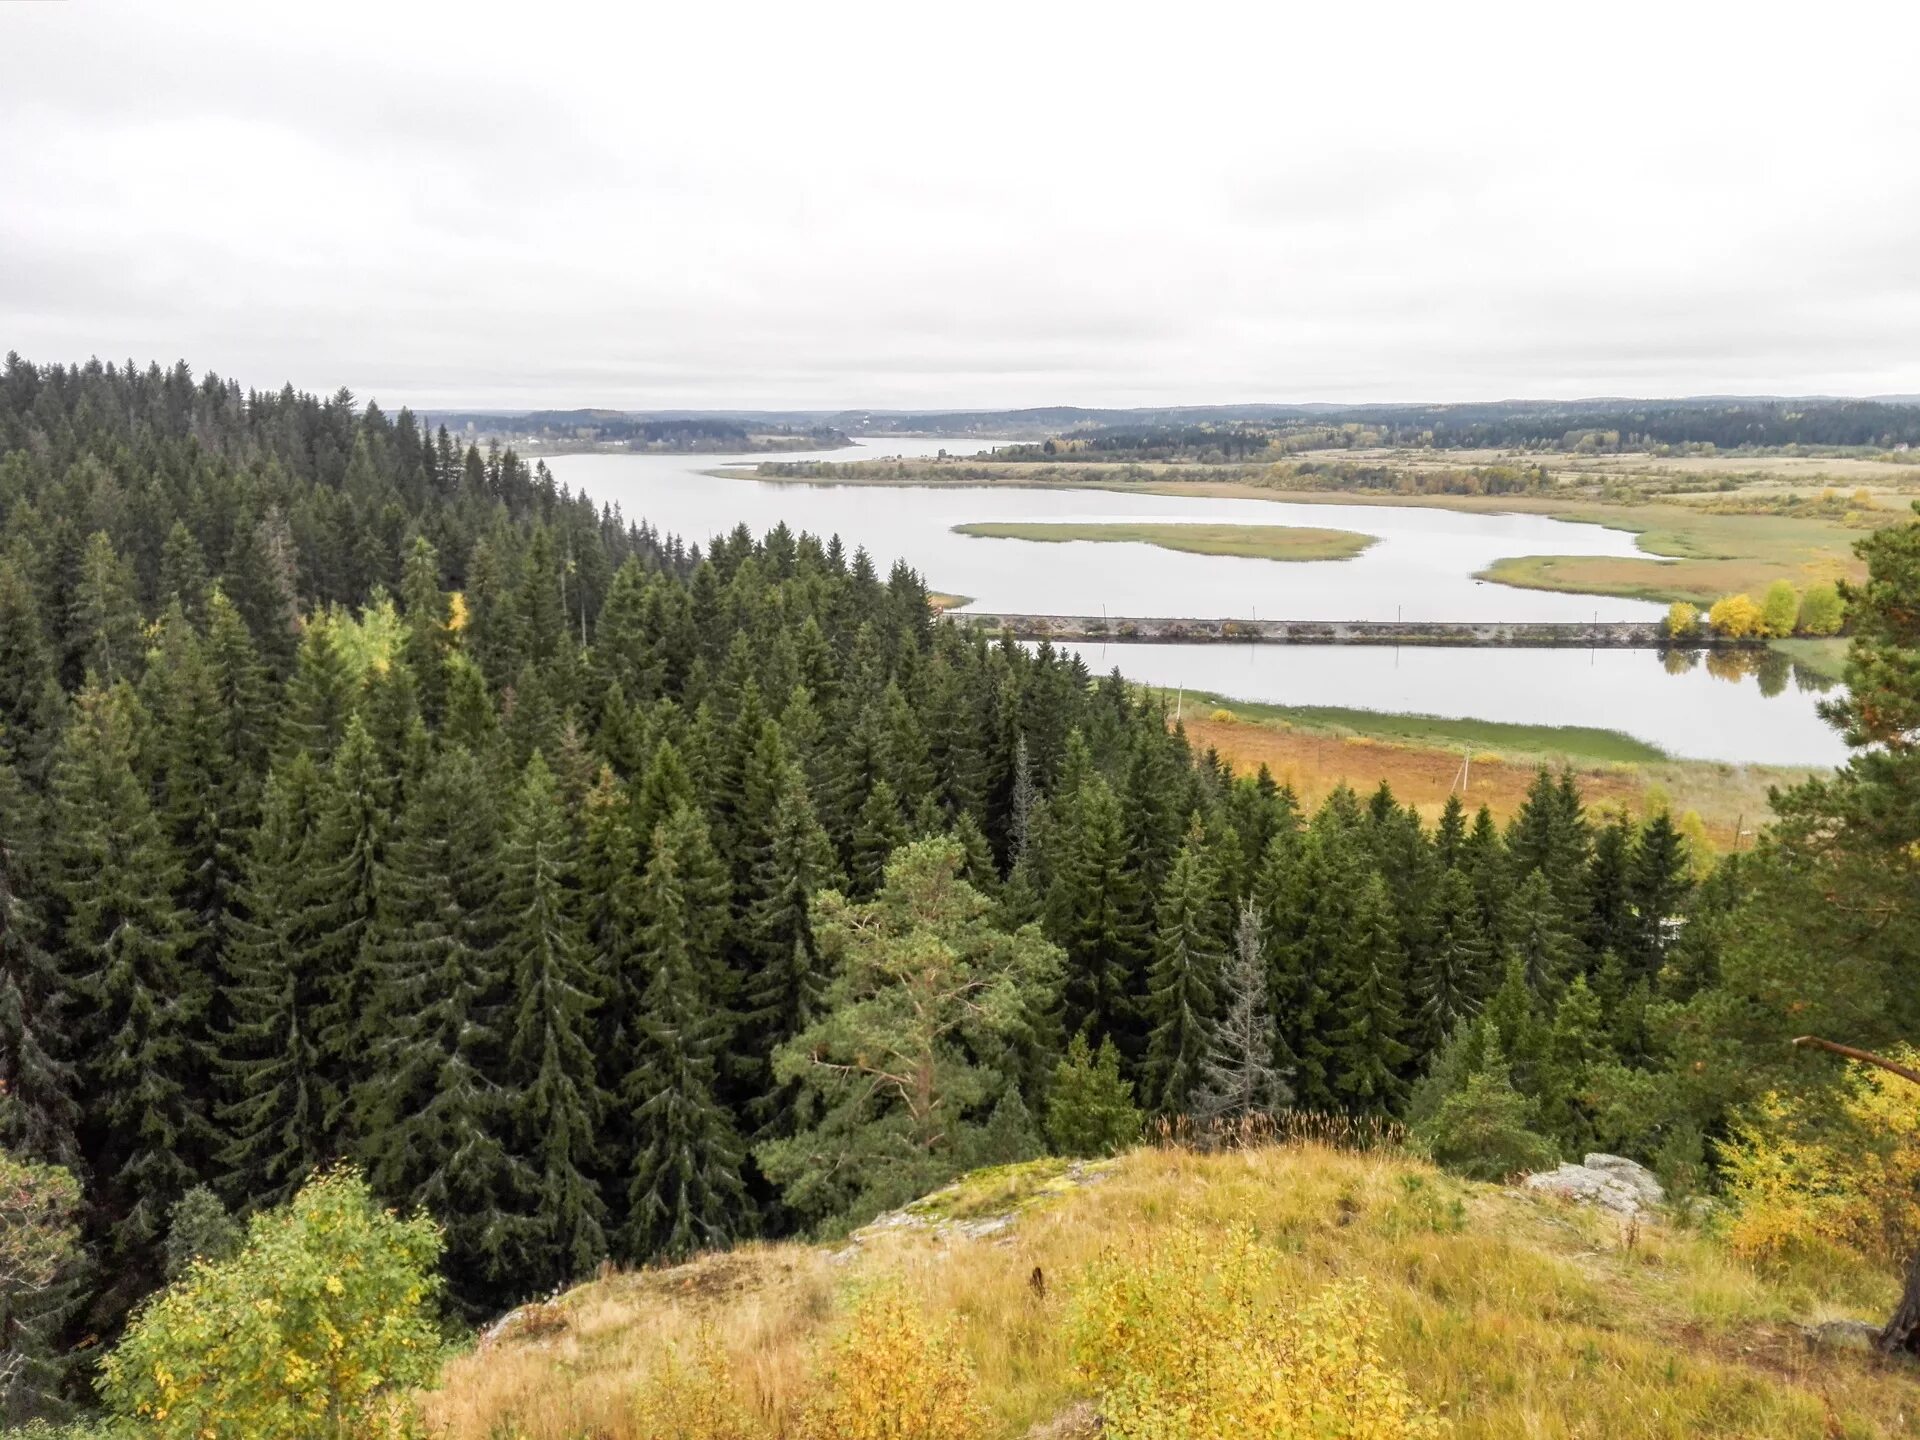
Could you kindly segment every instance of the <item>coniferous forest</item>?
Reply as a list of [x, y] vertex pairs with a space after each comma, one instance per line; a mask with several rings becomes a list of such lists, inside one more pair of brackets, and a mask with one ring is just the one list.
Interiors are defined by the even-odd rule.
[[[192, 1229], [286, 1201], [315, 1170], [351, 1161], [383, 1200], [444, 1226], [448, 1296], [475, 1319], [595, 1270], [858, 1220], [970, 1167], [1075, 1146], [1113, 1110], [1171, 1119], [1285, 1107], [1431, 1123], [1462, 1105], [1496, 1103], [1543, 1158], [1602, 1147], [1694, 1167], [1796, 1025], [1866, 1039], [1913, 1032], [1897, 933], [1819, 900], [1852, 865], [1864, 907], [1885, 872], [1832, 838], [1880, 822], [1849, 782], [1803, 794], [1761, 853], [1706, 866], [1667, 820], [1588, 812], [1572, 776], [1543, 774], [1510, 824], [1453, 803], [1435, 824], [1379, 793], [1337, 792], [1309, 814], [1286, 788], [1193, 751], [1161, 702], [1066, 658], [937, 623], [919, 575], [824, 536], [670, 537], [564, 490], [507, 451], [461, 450], [402, 411], [131, 366], [37, 367], [10, 355], [0, 399], [0, 1145], [76, 1175], [84, 1190], [84, 1261], [6, 1319], [8, 1347], [34, 1357], [8, 1403], [20, 1414], [75, 1388], [74, 1366], [191, 1253]], [[1842, 962], [1833, 984], [1793, 1013], [1779, 1005], [1814, 910]]]

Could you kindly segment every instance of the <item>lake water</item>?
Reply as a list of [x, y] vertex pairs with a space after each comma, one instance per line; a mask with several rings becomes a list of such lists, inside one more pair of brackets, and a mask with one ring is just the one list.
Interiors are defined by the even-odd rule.
[[1646, 741], [1676, 757], [1777, 765], [1836, 765], [1845, 758], [1845, 746], [1814, 710], [1820, 694], [1811, 678], [1772, 653], [1672, 657], [1648, 650], [1601, 650], [1193, 644], [1071, 645], [1097, 675], [1117, 667], [1131, 680], [1167, 689], [1210, 692], [1242, 700], [1288, 705], [1319, 705], [1559, 726], [1576, 725], [1619, 731]]
[[[1442, 621], [1644, 619], [1663, 609], [1642, 601], [1525, 590], [1478, 581], [1472, 576], [1499, 557], [1530, 554], [1640, 556], [1630, 533], [1529, 515], [1472, 513], [1425, 507], [1297, 503], [1057, 489], [816, 485], [705, 472], [777, 457], [842, 460], [971, 451], [980, 442], [948, 439], [878, 439], [849, 449], [784, 456], [582, 454], [546, 457], [558, 481], [664, 531], [701, 544], [743, 522], [757, 534], [778, 523], [866, 548], [883, 571], [897, 557], [915, 566], [933, 589], [970, 596], [976, 609], [1009, 613]], [[1756, 763], [1826, 765], [1842, 759], [1844, 748], [1814, 712], [1817, 696], [1771, 672], [1723, 678], [1702, 665], [1673, 675], [1655, 653], [1352, 647], [1117, 645], [1084, 648], [1090, 665], [1141, 681], [1275, 703], [1318, 704], [1543, 724], [1578, 724], [1620, 730], [1681, 756]], [[955, 535], [959, 522], [1012, 520], [1209, 522], [1288, 524], [1353, 530], [1380, 537], [1363, 555], [1348, 561], [1286, 562], [1182, 554], [1143, 544], [1096, 542], [1042, 543]]]

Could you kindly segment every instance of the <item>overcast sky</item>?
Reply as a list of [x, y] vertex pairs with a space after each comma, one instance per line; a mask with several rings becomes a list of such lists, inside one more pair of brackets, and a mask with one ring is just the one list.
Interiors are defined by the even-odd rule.
[[1914, 3], [1408, 5], [1006, 5], [627, 3], [592, 9], [536, 0], [504, 6], [68, 2], [0, 5], [0, 344], [35, 360], [184, 359], [255, 386], [350, 387], [385, 404], [840, 407], [1565, 397], [1600, 394], [1920, 392], [1920, 109], [1906, 75], [1920, 30]]

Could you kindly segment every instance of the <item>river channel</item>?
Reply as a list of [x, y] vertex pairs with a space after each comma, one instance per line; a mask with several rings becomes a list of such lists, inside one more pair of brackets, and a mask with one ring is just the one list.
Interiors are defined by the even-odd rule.
[[[880, 438], [852, 448], [795, 457], [571, 453], [545, 458], [559, 482], [698, 544], [743, 522], [757, 534], [778, 523], [866, 548], [883, 571], [897, 557], [915, 566], [933, 589], [968, 596], [980, 610], [1010, 613], [1435, 621], [1645, 619], [1662, 608], [1635, 600], [1525, 590], [1477, 580], [1475, 574], [1500, 557], [1533, 554], [1625, 556], [1640, 555], [1630, 533], [1543, 517], [1406, 506], [1311, 504], [1045, 488], [837, 485], [758, 480], [746, 467], [716, 477], [713, 471], [771, 458], [856, 459], [972, 448], [976, 441]], [[1624, 731], [1677, 756], [1745, 763], [1828, 765], [1845, 749], [1815, 712], [1816, 693], [1777, 677], [1669, 665], [1656, 653], [1335, 647], [1115, 645], [1084, 648], [1089, 665], [1145, 682], [1273, 703], [1328, 705], [1542, 724], [1578, 724]], [[1021, 520], [1284, 524], [1356, 530], [1379, 538], [1365, 553], [1346, 561], [1296, 562], [1191, 555], [1131, 542], [1044, 543], [957, 535], [956, 523]]]

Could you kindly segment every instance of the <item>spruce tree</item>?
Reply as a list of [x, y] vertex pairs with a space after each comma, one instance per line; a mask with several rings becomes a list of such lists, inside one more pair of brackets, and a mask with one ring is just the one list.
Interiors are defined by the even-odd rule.
[[0, 761], [16, 765], [23, 783], [42, 782], [61, 707], [61, 693], [53, 656], [44, 632], [39, 603], [25, 574], [12, 558], [0, 557]]
[[1347, 941], [1339, 960], [1340, 990], [1338, 1009], [1341, 1027], [1331, 1032], [1333, 1085], [1337, 1097], [1347, 1109], [1363, 1113], [1395, 1113], [1404, 1101], [1406, 1088], [1400, 1072], [1413, 1053], [1400, 1039], [1406, 1028], [1401, 952], [1391, 904], [1381, 877], [1372, 874], [1364, 880], [1352, 913]]
[[888, 859], [909, 837], [901, 816], [898, 794], [890, 782], [883, 778], [874, 781], [856, 817], [847, 867], [851, 892], [862, 897], [876, 893], [882, 883]]
[[276, 757], [285, 758], [302, 749], [320, 761], [327, 760], [345, 733], [347, 722], [356, 705], [355, 685], [330, 623], [317, 616], [302, 633], [292, 675], [287, 684]]
[[113, 1225], [112, 1248], [123, 1257], [153, 1256], [171, 1203], [196, 1181], [196, 1162], [207, 1154], [213, 1133], [192, 1087], [198, 1067], [197, 1043], [208, 1000], [207, 977], [193, 974], [182, 961], [189, 926], [173, 897], [181, 890], [181, 868], [133, 771], [136, 736], [144, 720], [129, 686], [82, 691], [58, 752], [54, 775], [55, 821], [53, 863], [65, 920], [60, 940], [65, 1000], [75, 1016], [67, 1053], [79, 1066], [90, 1158]]
[[1622, 956], [1636, 977], [1651, 982], [1663, 964], [1669, 943], [1670, 922], [1680, 913], [1693, 887], [1687, 842], [1664, 809], [1655, 813], [1641, 828], [1628, 865], [1626, 889], [1632, 917]]
[[1226, 957], [1217, 876], [1208, 858], [1197, 816], [1163, 886], [1158, 906], [1154, 961], [1149, 973], [1146, 1015], [1151, 1027], [1143, 1075], [1144, 1097], [1150, 1107], [1163, 1114], [1184, 1113], [1201, 1078], [1201, 1063], [1211, 1047], [1222, 975]]
[[1577, 977], [1560, 998], [1545, 1043], [1545, 1054], [1538, 1086], [1540, 1129], [1557, 1143], [1564, 1153], [1583, 1153], [1595, 1140], [1589, 1093], [1591, 1079], [1596, 1068], [1609, 1058], [1600, 1005], [1583, 977]]
[[1055, 818], [1047, 866], [1051, 877], [1043, 907], [1043, 930], [1065, 953], [1062, 1023], [1068, 1034], [1087, 1028], [1092, 1034], [1112, 1039], [1129, 1066], [1139, 1065], [1146, 1045], [1141, 1006], [1149, 945], [1139, 874], [1129, 855], [1121, 806], [1105, 780], [1090, 776]]
[[500, 961], [509, 978], [506, 1062], [510, 1151], [523, 1169], [528, 1187], [517, 1229], [526, 1289], [535, 1292], [586, 1274], [605, 1254], [604, 1208], [591, 1175], [597, 1126], [603, 1107], [592, 1046], [591, 1013], [596, 1002], [578, 910], [577, 855], [551, 773], [537, 751], [527, 764], [508, 819], [502, 852]]
[[326, 777], [317, 824], [295, 902], [301, 913], [295, 924], [307, 940], [299, 959], [319, 977], [321, 999], [311, 1018], [321, 1057], [329, 1129], [340, 1135], [353, 1087], [369, 1069], [370, 1010], [378, 985], [378, 968], [371, 946], [374, 919], [384, 876], [385, 853], [392, 822], [392, 782], [369, 732], [357, 714], [350, 719]]
[[699, 877], [685, 871], [690, 859], [697, 870], [703, 859], [682, 852], [697, 845], [697, 830], [669, 821], [658, 827], [639, 894], [641, 966], [651, 977], [638, 1012], [635, 1059], [620, 1096], [634, 1141], [620, 1245], [629, 1260], [644, 1261], [659, 1256], [678, 1257], [723, 1244], [746, 1230], [749, 1217], [741, 1171], [744, 1150], [731, 1118], [717, 1094], [719, 1059], [729, 1036], [721, 1019], [724, 999], [713, 991], [714, 970], [692, 939], [701, 929]]
[[791, 761], [783, 771], [768, 833], [753, 868], [744, 919], [744, 940], [752, 960], [741, 1004], [743, 1012], [742, 1049], [765, 1067], [755, 1079], [754, 1119], [760, 1139], [792, 1133], [797, 1088], [775, 1085], [771, 1072], [772, 1053], [815, 1019], [827, 981], [810, 918], [813, 897], [833, 884], [837, 875], [831, 846], [814, 813], [802, 770]]
[[1328, 1110], [1334, 1106], [1328, 1033], [1334, 1024], [1328, 987], [1335, 958], [1333, 941], [1345, 930], [1350, 878], [1329, 857], [1329, 840], [1311, 831], [1302, 839], [1278, 833], [1270, 843], [1256, 882], [1254, 899], [1264, 918], [1263, 934], [1271, 1007], [1275, 1023], [1274, 1068], [1289, 1076], [1299, 1104], [1311, 1110]]
[[79, 581], [68, 618], [68, 652], [74, 676], [91, 676], [103, 685], [138, 679], [143, 650], [141, 618], [132, 568], [118, 555], [108, 535], [102, 530], [91, 535], [83, 554]]
[[1513, 893], [1508, 906], [1505, 930], [1509, 953], [1521, 962], [1528, 984], [1535, 993], [1547, 997], [1556, 996], [1563, 985], [1580, 972], [1581, 950], [1569, 929], [1545, 870], [1536, 869], [1528, 873]]
[[331, 1156], [328, 1093], [315, 1016], [324, 999], [323, 976], [308, 962], [316, 919], [302, 898], [319, 822], [325, 782], [304, 750], [274, 772], [267, 784], [260, 823], [247, 855], [233, 913], [224, 928], [222, 966], [228, 1023], [218, 1042], [223, 1099], [216, 1116], [228, 1140], [218, 1159], [227, 1196], [244, 1210], [255, 1210], [287, 1202], [311, 1172]]
[[370, 946], [377, 983], [372, 1003], [369, 1067], [352, 1092], [354, 1151], [376, 1193], [399, 1208], [423, 1208], [444, 1226], [454, 1297], [468, 1311], [503, 1303], [521, 1291], [524, 1281], [516, 1272], [515, 1213], [529, 1185], [508, 1157], [505, 1097], [496, 1079], [502, 1069], [504, 980], [494, 956], [499, 927], [499, 823], [492, 781], [478, 760], [459, 746], [437, 754], [409, 798], [388, 852]]
[[1493, 951], [1480, 926], [1479, 909], [1470, 881], [1462, 871], [1453, 868], [1442, 873], [1427, 913], [1420, 949], [1411, 957], [1410, 998], [1415, 1008], [1412, 1035], [1419, 1053], [1430, 1055], [1438, 1050], [1463, 1021], [1475, 1014], [1497, 980]]
[[45, 947], [45, 917], [36, 906], [29, 857], [39, 841], [35, 810], [13, 767], [0, 760], [0, 1097], [0, 1143], [28, 1159], [73, 1170], [79, 1166], [79, 1106], [75, 1096], [77, 1078], [73, 1066], [60, 1058], [64, 1029], [74, 1018], [67, 1012], [74, 997], [63, 985], [54, 958]]

